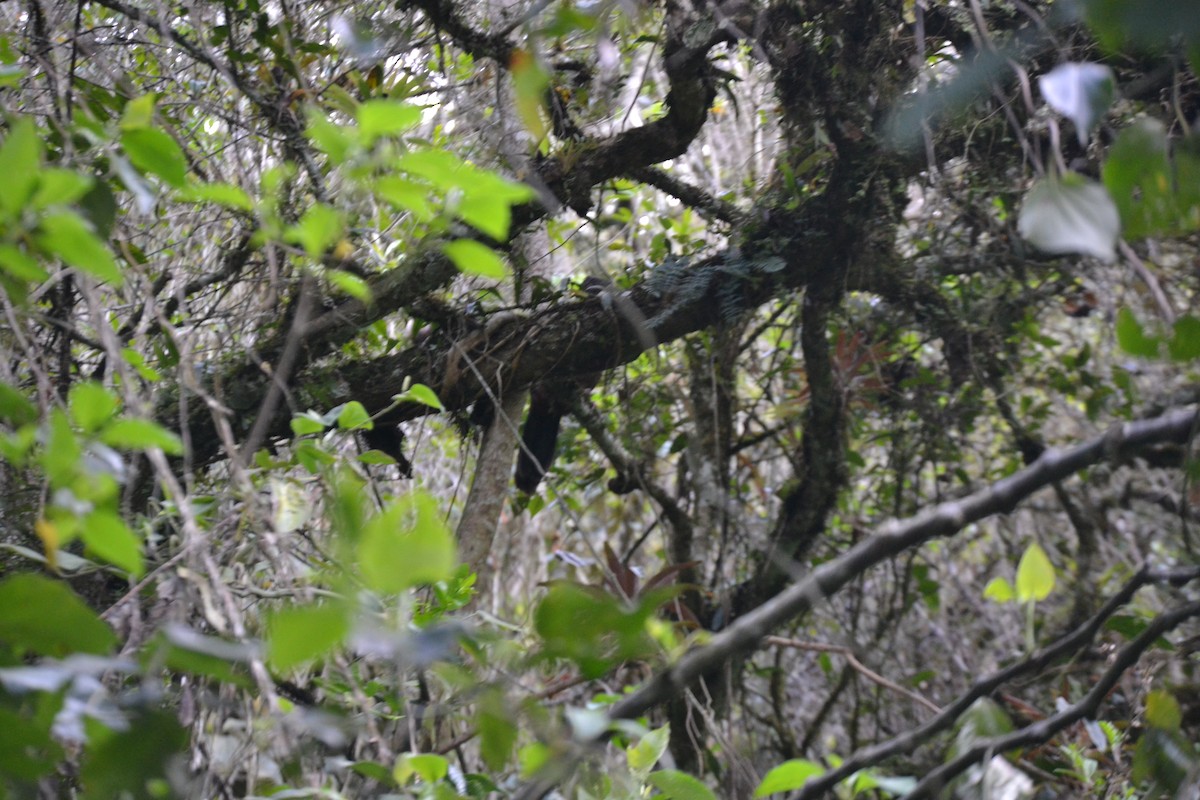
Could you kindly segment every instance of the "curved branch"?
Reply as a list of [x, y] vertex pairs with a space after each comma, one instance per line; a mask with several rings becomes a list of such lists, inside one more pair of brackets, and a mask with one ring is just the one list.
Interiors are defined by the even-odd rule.
[[951, 780], [974, 764], [992, 755], [1006, 752], [1019, 747], [1046, 742], [1058, 732], [1075, 723], [1094, 716], [1100, 705], [1124, 673], [1138, 662], [1144, 652], [1148, 649], [1163, 635], [1189, 619], [1200, 615], [1200, 601], [1194, 601], [1156, 617], [1139, 636], [1119, 651], [1111, 664], [1088, 693], [1078, 702], [1051, 716], [1005, 735], [989, 738], [975, 743], [951, 761], [928, 773], [906, 797], [907, 800], [919, 800], [940, 795], [942, 790]]
[[1143, 568], [1132, 578], [1085, 623], [1075, 630], [1018, 662], [980, 679], [937, 715], [915, 729], [900, 734], [888, 741], [861, 749], [845, 759], [840, 765], [809, 781], [803, 788], [797, 800], [812, 800], [823, 795], [858, 770], [877, 764], [890, 757], [911, 751], [923, 744], [936, 734], [950, 727], [976, 701], [1003, 685], [1023, 675], [1036, 673], [1091, 641], [1102, 626], [1117, 610], [1127, 603], [1140, 588], [1150, 583], [1190, 581], [1200, 577], [1200, 570], [1194, 569], [1164, 572], [1153, 572]]

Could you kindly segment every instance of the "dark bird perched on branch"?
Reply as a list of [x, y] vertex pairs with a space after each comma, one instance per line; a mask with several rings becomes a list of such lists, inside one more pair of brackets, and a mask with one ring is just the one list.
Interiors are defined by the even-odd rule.
[[[568, 413], [578, 394], [589, 392], [599, 379], [600, 372], [570, 378], [538, 383], [531, 386], [529, 407], [522, 430], [522, 440], [515, 471], [515, 483], [518, 489], [527, 494], [535, 492], [545, 474], [553, 464], [562, 417]], [[586, 294], [594, 297], [606, 292], [611, 285], [606, 279], [595, 276], [587, 276], [579, 288]]]
[[562, 417], [568, 412], [573, 393], [579, 389], [562, 382], [535, 384], [530, 390], [530, 404], [522, 430], [522, 442], [515, 471], [515, 482], [518, 489], [530, 495], [535, 492], [543, 477], [552, 464], [555, 456]]

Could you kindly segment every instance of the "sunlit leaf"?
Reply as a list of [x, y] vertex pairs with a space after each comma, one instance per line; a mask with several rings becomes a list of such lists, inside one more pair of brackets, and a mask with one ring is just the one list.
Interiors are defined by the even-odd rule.
[[640, 738], [638, 742], [626, 748], [626, 756], [629, 767], [635, 775], [646, 776], [664, 755], [669, 744], [670, 734], [670, 725], [665, 725], [657, 729], [648, 732]]
[[46, 168], [41, 171], [37, 189], [31, 201], [33, 207], [40, 209], [73, 203], [87, 195], [95, 181], [89, 177], [70, 170], [55, 168]]
[[267, 617], [267, 657], [273, 668], [283, 671], [298, 666], [331, 651], [344, 641], [350, 630], [350, 617], [348, 609], [341, 603], [328, 603], [320, 605], [280, 609]]
[[999, 603], [1011, 602], [1015, 597], [1015, 591], [1011, 583], [1008, 579], [1001, 577], [997, 577], [990, 580], [986, 586], [983, 595], [985, 599], [989, 599]]
[[415, 402], [440, 410], [444, 410], [444, 407], [434, 391], [429, 387], [423, 384], [418, 383], [411, 386], [401, 394], [394, 397], [397, 402]]
[[344, 230], [344, 222], [341, 214], [329, 206], [317, 203], [307, 209], [297, 224], [288, 229], [285, 237], [287, 241], [300, 244], [309, 256], [315, 260], [320, 259], [326, 251], [330, 247], [340, 239]]
[[364, 146], [370, 146], [378, 137], [395, 135], [405, 132], [420, 122], [422, 111], [418, 107], [392, 100], [376, 99], [362, 103], [357, 110], [357, 119]]
[[755, 790], [754, 797], [764, 797], [772, 794], [792, 791], [801, 788], [809, 779], [822, 775], [826, 769], [820, 764], [812, 761], [801, 759], [791, 759], [771, 769], [764, 777]]
[[140, 127], [124, 130], [121, 135], [121, 145], [131, 162], [141, 170], [157, 176], [174, 188], [179, 188], [185, 185], [187, 170], [187, 161], [179, 145], [170, 135], [156, 128]]
[[360, 429], [369, 430], [374, 427], [369, 415], [364, 406], [359, 401], [350, 401], [343, 405], [338, 413], [337, 422], [338, 427], [344, 430], [355, 430]]
[[462, 272], [496, 280], [504, 279], [509, 273], [501, 257], [492, 249], [476, 241], [467, 239], [460, 239], [443, 245], [442, 250]]
[[327, 270], [325, 274], [331, 284], [346, 294], [365, 304], [371, 302], [372, 297], [370, 288], [366, 281], [351, 273], [338, 270]]
[[125, 522], [116, 514], [109, 511], [97, 510], [88, 515], [82, 520], [80, 528], [80, 537], [91, 552], [104, 561], [128, 572], [135, 577], [140, 577], [144, 571], [141, 543]]
[[431, 754], [421, 754], [405, 753], [398, 758], [393, 771], [393, 777], [399, 785], [406, 785], [412, 777], [417, 777], [428, 783], [435, 783], [445, 778], [449, 770], [449, 762], [442, 756]]
[[456, 547], [452, 536], [446, 526], [438, 503], [427, 493], [416, 491], [391, 503], [367, 523], [358, 546], [359, 568], [368, 586], [381, 593], [397, 593], [417, 585], [433, 583], [450, 579], [457, 564]]
[[1054, 568], [1042, 547], [1034, 541], [1026, 549], [1018, 565], [1015, 587], [1016, 599], [1021, 603], [1044, 600], [1053, 590], [1056, 580]]

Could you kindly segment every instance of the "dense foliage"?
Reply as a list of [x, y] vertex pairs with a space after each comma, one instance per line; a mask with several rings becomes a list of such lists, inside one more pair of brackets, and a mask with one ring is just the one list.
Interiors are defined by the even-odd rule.
[[397, 2], [11, 0], [0, 16], [0, 797], [668, 797], [1180, 797], [1200, 786], [1200, 574], [1195, 541], [1200, 182], [1200, 9], [1193, 0], [659, 0], [401, 0]]

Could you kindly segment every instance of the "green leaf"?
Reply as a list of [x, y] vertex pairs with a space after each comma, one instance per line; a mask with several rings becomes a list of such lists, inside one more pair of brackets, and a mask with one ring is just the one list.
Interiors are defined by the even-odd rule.
[[119, 404], [116, 394], [94, 382], [85, 382], [73, 385], [68, 396], [68, 407], [71, 417], [83, 432], [89, 434], [96, 432], [114, 416]]
[[397, 402], [415, 402], [440, 410], [445, 410], [443, 405], [433, 390], [429, 387], [423, 384], [418, 383], [411, 386], [402, 393], [392, 398]]
[[269, 615], [267, 621], [267, 659], [274, 669], [285, 671], [332, 651], [344, 641], [350, 630], [350, 610], [342, 603], [327, 603], [296, 608], [281, 609]]
[[657, 729], [648, 732], [635, 744], [626, 749], [626, 759], [631, 770], [641, 781], [645, 778], [666, 752], [669, 743], [670, 733], [670, 725], [665, 725]]
[[101, 655], [111, 651], [118, 642], [115, 633], [63, 583], [32, 574], [13, 575], [0, 583], [0, 608], [5, 610], [0, 616], [0, 639], [13, 647], [55, 657], [61, 657], [76, 652]]
[[377, 99], [363, 102], [357, 110], [357, 119], [362, 138], [363, 145], [368, 147], [377, 139], [383, 136], [392, 136], [405, 132], [421, 121], [422, 110], [416, 106], [392, 100]]
[[49, 428], [49, 437], [41, 457], [41, 463], [54, 487], [59, 488], [68, 484], [75, 475], [79, 461], [82, 456], [82, 448], [66, 416], [62, 411], [55, 409], [51, 414]]
[[476, 720], [476, 726], [480, 736], [480, 752], [489, 769], [499, 773], [507, 767], [512, 756], [518, 735], [518, 729], [514, 722], [514, 711], [507, 707], [501, 694], [497, 691], [489, 691], [480, 700]]
[[15, 426], [21, 426], [35, 421], [38, 416], [37, 408], [22, 393], [5, 383], [0, 382], [0, 420]]
[[500, 197], [480, 192], [473, 192], [463, 196], [455, 211], [461, 219], [499, 242], [508, 241], [511, 222], [511, 207], [508, 201]]
[[123, 130], [130, 130], [148, 127], [152, 122], [156, 97], [153, 92], [133, 99], [127, 102], [123, 111], [121, 126]]
[[985, 599], [989, 599], [999, 603], [1004, 603], [1011, 602], [1015, 597], [1015, 591], [1010, 581], [1002, 577], [996, 577], [989, 581], [985, 588], [983, 595]]
[[449, 762], [445, 757], [433, 754], [420, 754], [404, 753], [399, 757], [393, 770], [393, 776], [398, 784], [403, 785], [415, 776], [428, 783], [435, 783], [445, 778], [449, 771]]
[[331, 284], [346, 294], [366, 305], [372, 303], [372, 296], [370, 288], [366, 281], [352, 273], [340, 270], [326, 270], [325, 274]]
[[1046, 179], [1035, 184], [1026, 195], [1019, 214], [1018, 229], [1021, 236], [1037, 248], [1049, 254], [1075, 253], [1094, 256], [1109, 263], [1116, 259], [1115, 246], [1120, 230], [1120, 218], [1116, 207], [1103, 186], [1071, 173], [1060, 180]]
[[183, 444], [178, 435], [149, 420], [129, 418], [115, 421], [102, 431], [100, 438], [105, 444], [121, 449], [143, 451], [155, 448], [161, 449], [165, 454], [178, 456], [183, 454]]
[[475, 168], [449, 151], [423, 148], [412, 150], [399, 158], [396, 163], [397, 168], [403, 171], [426, 179], [438, 190], [445, 191], [469, 184], [477, 172]]
[[801, 759], [792, 759], [771, 769], [764, 777], [755, 791], [754, 797], [764, 797], [772, 794], [791, 791], [801, 788], [809, 779], [822, 775], [826, 769], [820, 764], [815, 762]]
[[42, 169], [37, 190], [31, 202], [31, 206], [40, 210], [56, 205], [64, 205], [76, 202], [88, 194], [94, 183], [93, 179], [70, 170], [55, 168]]
[[659, 790], [663, 796], [672, 800], [716, 800], [716, 795], [701, 781], [689, 774], [674, 769], [652, 772], [647, 779], [647, 783]]
[[145, 572], [140, 541], [119, 516], [109, 511], [97, 510], [86, 516], [81, 523], [80, 537], [91, 551], [105, 561], [130, 573], [135, 577], [139, 577]]
[[140, 377], [149, 382], [156, 382], [162, 379], [162, 374], [148, 365], [146, 361], [146, 357], [138, 351], [132, 348], [124, 348], [122, 351], [122, 357], [129, 365], [133, 367]]
[[84, 790], [81, 800], [109, 800], [113, 798], [126, 797], [149, 800], [157, 795], [150, 788], [152, 783], [166, 784], [166, 777], [171, 769], [175, 756], [188, 746], [188, 734], [180, 725], [173, 711], [153, 710], [130, 721], [129, 730], [116, 732], [90, 744], [80, 770], [80, 777]]
[[519, 773], [522, 779], [528, 779], [535, 775], [548, 761], [551, 755], [551, 749], [538, 741], [524, 746], [519, 749], [517, 758], [520, 769]]
[[512, 77], [516, 103], [518, 114], [527, 130], [539, 141], [545, 138], [549, 130], [548, 115], [545, 110], [545, 93], [550, 81], [549, 75], [534, 56], [525, 50], [515, 49], [512, 54], [509, 66]]
[[1018, 565], [1015, 587], [1016, 597], [1020, 603], [1044, 600], [1053, 590], [1056, 580], [1055, 571], [1045, 552], [1038, 543], [1033, 542], [1027, 548]]
[[74, 212], [62, 212], [44, 216], [40, 222], [40, 231], [37, 237], [38, 246], [46, 252], [61, 258], [63, 262], [107, 282], [118, 285], [122, 282], [122, 275], [106, 245], [91, 230], [86, 222]]
[[618, 663], [647, 655], [654, 647], [647, 634], [646, 623], [655, 610], [654, 606], [643, 605], [631, 610], [617, 598], [590, 587], [563, 582], [552, 585], [536, 610], [534, 617], [535, 629], [544, 642], [545, 653], [551, 657], [566, 658], [575, 662], [586, 677], [596, 679]]
[[430, 191], [429, 186], [397, 176], [383, 176], [372, 184], [375, 194], [398, 209], [412, 213], [420, 221], [430, 221], [435, 215], [429, 200]]
[[1193, 361], [1200, 358], [1200, 319], [1191, 315], [1185, 315], [1177, 320], [1173, 328], [1173, 335], [1168, 344], [1168, 351], [1172, 359], [1179, 362]]
[[1193, 44], [1200, 39], [1200, 15], [1193, 0], [1182, 2], [1163, 2], [1159, 0], [1083, 0], [1086, 19], [1107, 49], [1116, 50], [1126, 41], [1158, 49], [1165, 49], [1174, 37]]
[[1092, 63], [1063, 63], [1038, 79], [1039, 88], [1049, 105], [1056, 111], [1072, 120], [1075, 126], [1080, 145], [1086, 146], [1092, 127], [1105, 115], [1112, 103], [1115, 87], [1115, 80], [1111, 69], [1104, 65]]
[[185, 185], [188, 166], [183, 152], [177, 142], [164, 131], [150, 127], [141, 127], [124, 130], [121, 135], [121, 145], [131, 162], [142, 171], [156, 175], [173, 188], [181, 188]]
[[1194, 774], [1197, 761], [1194, 745], [1178, 731], [1149, 727], [1139, 739], [1132, 758], [1131, 775], [1135, 781], [1152, 783], [1153, 787], [1164, 790], [1167, 797], [1182, 796], [1179, 791], [1190, 774]]
[[381, 593], [399, 593], [413, 586], [447, 580], [452, 576], [457, 563], [456, 547], [436, 500], [423, 491], [415, 491], [388, 505], [367, 523], [358, 546], [358, 560], [359, 568], [368, 586]]
[[205, 636], [179, 623], [169, 623], [162, 632], [158, 640], [143, 651], [143, 663], [157, 664], [160, 659], [162, 664], [172, 670], [212, 678], [222, 683], [248, 689], [252, 684], [247, 666], [255, 654], [254, 648], [247, 644], [231, 642], [215, 637]]
[[353, 144], [352, 138], [344, 128], [333, 123], [318, 109], [312, 108], [308, 116], [308, 123], [304, 132], [321, 151], [325, 152], [334, 164], [344, 163]]
[[297, 413], [293, 417], [290, 422], [291, 429], [295, 435], [300, 436], [321, 433], [326, 429], [327, 425], [319, 415], [312, 411], [309, 411], [302, 414]]
[[1129, 308], [1122, 308], [1118, 313], [1115, 329], [1116, 338], [1118, 343], [1123, 350], [1132, 355], [1150, 358], [1157, 357], [1161, 342], [1160, 338], [1146, 335], [1140, 323]]
[[1170, 731], [1178, 731], [1182, 723], [1182, 712], [1178, 702], [1170, 692], [1159, 690], [1154, 690], [1147, 695], [1145, 709], [1145, 719], [1147, 724], [1158, 729]]
[[24, 282], [39, 282], [47, 279], [50, 275], [37, 261], [15, 246], [10, 244], [0, 244], [0, 269], [16, 280]]
[[494, 250], [476, 241], [465, 239], [460, 239], [443, 245], [442, 250], [454, 263], [457, 268], [464, 273], [477, 275], [494, 280], [501, 280], [507, 277], [508, 271], [503, 261]]
[[1156, 120], [1141, 120], [1122, 131], [1114, 142], [1102, 167], [1102, 179], [1117, 206], [1126, 235], [1132, 239], [1174, 229], [1178, 214], [1172, 188], [1172, 177], [1168, 154], [1168, 143], [1165, 127]]
[[301, 244], [309, 256], [315, 260], [319, 260], [329, 248], [341, 238], [344, 230], [344, 224], [341, 214], [327, 205], [315, 204], [307, 210], [296, 225], [289, 228], [285, 235], [285, 239], [290, 242]]
[[253, 202], [247, 193], [239, 187], [228, 183], [216, 182], [212, 183], [198, 183], [187, 186], [182, 193], [184, 198], [190, 201], [200, 203], [210, 203], [235, 210], [248, 212], [252, 212], [254, 208]]
[[0, 210], [4, 210], [6, 216], [15, 217], [28, 203], [37, 183], [41, 162], [41, 140], [31, 119], [27, 117], [20, 117], [9, 129], [8, 135], [0, 149], [0, 174], [5, 177], [0, 183]]
[[371, 430], [374, 426], [370, 416], [363, 405], [357, 401], [351, 401], [344, 404], [337, 417], [337, 426], [344, 430]]

